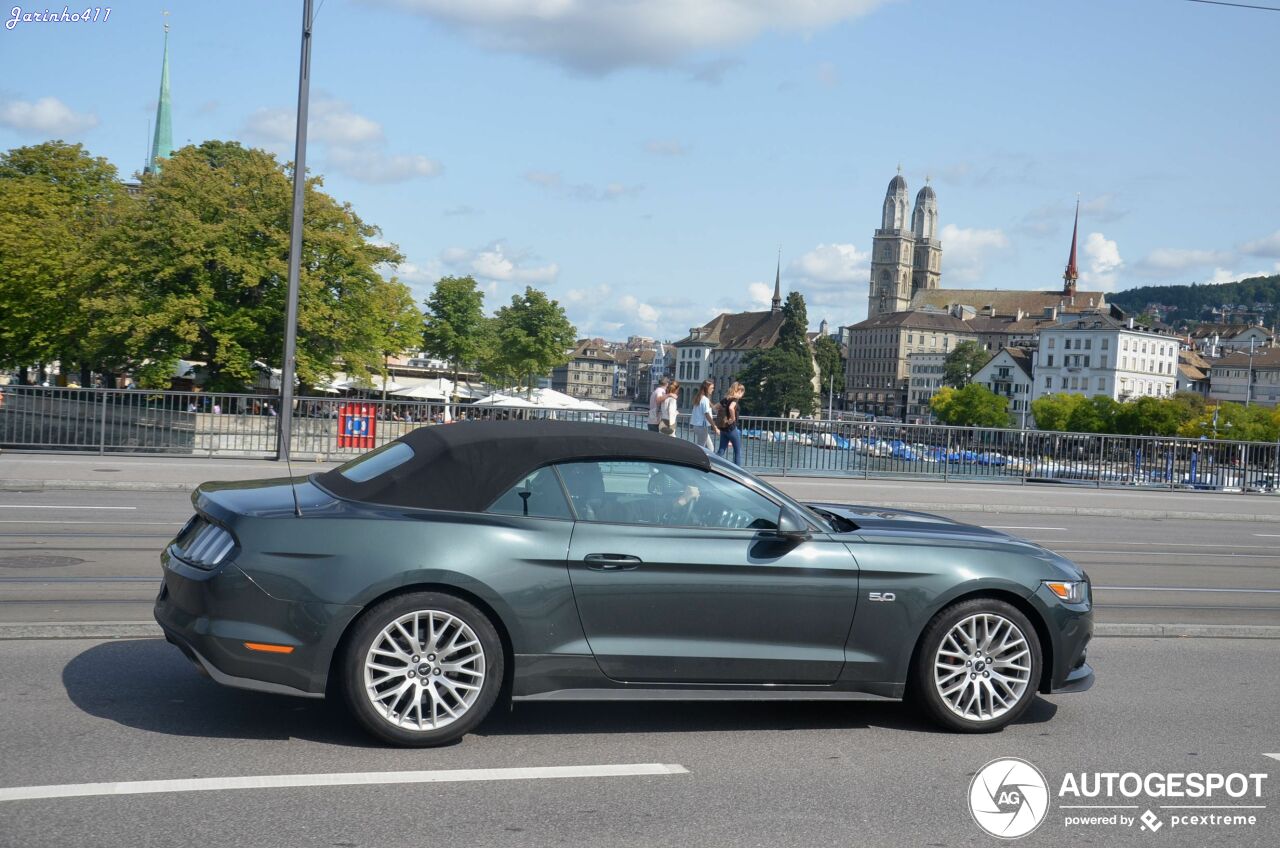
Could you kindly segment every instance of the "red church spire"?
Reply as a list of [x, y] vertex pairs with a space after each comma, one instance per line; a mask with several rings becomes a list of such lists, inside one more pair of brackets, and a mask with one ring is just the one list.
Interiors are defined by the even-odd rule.
[[1063, 294], [1068, 297], [1073, 297], [1076, 293], [1076, 282], [1078, 278], [1077, 255], [1078, 222], [1079, 216], [1079, 197], [1077, 203], [1069, 259], [1064, 274], [1064, 283]]

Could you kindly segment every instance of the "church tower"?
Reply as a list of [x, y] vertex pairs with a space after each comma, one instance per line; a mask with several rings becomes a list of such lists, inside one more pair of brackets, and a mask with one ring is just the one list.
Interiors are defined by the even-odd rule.
[[1079, 199], [1077, 199], [1072, 239], [1068, 262], [1064, 272], [1063, 296], [1070, 300], [1076, 296], [1078, 276], [1077, 253], [1078, 220], [1079, 214]]
[[939, 287], [942, 245], [937, 239], [937, 208], [936, 195], [926, 179], [926, 185], [917, 193], [912, 220], [912, 230], [915, 242], [912, 269], [912, 294], [923, 289], [935, 289]]
[[912, 265], [916, 238], [908, 227], [908, 207], [907, 186], [900, 171], [889, 184], [883, 206], [881, 227], [874, 233], [869, 294], [868, 317], [905, 310], [909, 307], [912, 293]]
[[[159, 173], [161, 165], [159, 160], [171, 158], [174, 151], [172, 137], [169, 77], [168, 38], [169, 26], [166, 19], [164, 26], [164, 47], [161, 78], [153, 141], [145, 171], [149, 173]], [[168, 15], [167, 11], [163, 14]]]

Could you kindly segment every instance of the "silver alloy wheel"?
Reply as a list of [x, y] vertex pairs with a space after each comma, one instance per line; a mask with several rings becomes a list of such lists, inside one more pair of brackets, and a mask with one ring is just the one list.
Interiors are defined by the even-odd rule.
[[486, 658], [480, 640], [471, 626], [453, 614], [437, 610], [422, 610], [403, 615], [390, 623], [375, 637], [365, 658], [364, 681], [367, 695], [374, 709], [391, 724], [400, 729], [412, 731], [431, 731], [447, 726], [462, 717], [472, 706], [480, 694], [486, 676]]
[[1000, 717], [1019, 703], [1031, 682], [1031, 649], [1022, 631], [1009, 619], [996, 614], [980, 613], [961, 620], [944, 636], [935, 658], [935, 686], [944, 703], [959, 717], [972, 721], [990, 721]]

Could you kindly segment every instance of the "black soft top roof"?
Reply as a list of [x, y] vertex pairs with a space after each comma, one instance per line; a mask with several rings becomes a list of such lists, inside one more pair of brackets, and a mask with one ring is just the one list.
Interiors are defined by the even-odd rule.
[[395, 506], [477, 512], [485, 509], [523, 477], [546, 464], [579, 460], [647, 460], [710, 468], [710, 458], [704, 450], [690, 442], [640, 429], [606, 424], [537, 420], [464, 422], [420, 427], [390, 444], [403, 443], [413, 449], [413, 457], [364, 482], [356, 482], [343, 475], [340, 468], [322, 473], [316, 478], [322, 486], [342, 498]]

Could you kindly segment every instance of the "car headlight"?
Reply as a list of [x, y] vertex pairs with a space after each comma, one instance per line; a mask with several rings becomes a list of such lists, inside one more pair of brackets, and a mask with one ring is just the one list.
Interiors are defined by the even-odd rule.
[[1088, 595], [1088, 581], [1043, 581], [1045, 586], [1058, 598], [1067, 603], [1076, 604], [1083, 603]]

